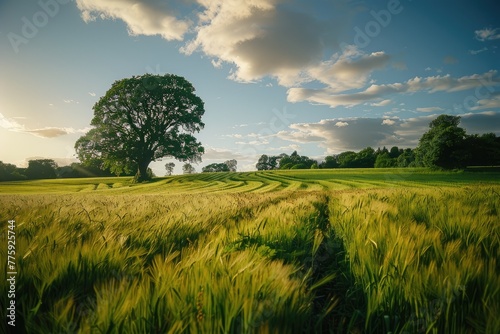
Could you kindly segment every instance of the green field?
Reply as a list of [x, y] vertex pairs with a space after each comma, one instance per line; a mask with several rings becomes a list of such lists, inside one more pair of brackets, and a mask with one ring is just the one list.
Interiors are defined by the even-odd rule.
[[[132, 184], [131, 178], [98, 178], [5, 182], [0, 184], [1, 259], [7, 259], [8, 220], [16, 220], [16, 333], [378, 333], [500, 333], [500, 172], [438, 172], [425, 169], [347, 169], [343, 170], [301, 170], [236, 173], [197, 174], [159, 178], [147, 184]], [[4, 313], [8, 302], [7, 270], [1, 272], [1, 307]], [[5, 316], [1, 326], [8, 328]]]

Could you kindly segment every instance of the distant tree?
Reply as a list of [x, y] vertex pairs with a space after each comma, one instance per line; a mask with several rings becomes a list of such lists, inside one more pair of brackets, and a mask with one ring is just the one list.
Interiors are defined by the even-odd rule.
[[310, 169], [318, 169], [319, 167], [318, 168], [318, 164], [319, 163], [315, 162], [311, 165]]
[[257, 170], [269, 170], [276, 169], [276, 163], [275, 159], [273, 162], [275, 163], [271, 163], [271, 160], [269, 156], [264, 154], [263, 153], [259, 159], [256, 165]]
[[294, 163], [292, 162], [287, 162], [289, 163], [279, 164], [281, 165], [280, 169], [286, 170], [287, 169], [291, 169], [294, 165]]
[[396, 159], [403, 153], [403, 149], [400, 149], [396, 146], [391, 147], [391, 148], [389, 152], [390, 158], [395, 159]]
[[189, 163], [185, 163], [182, 168], [183, 172], [183, 174], [192, 174], [196, 172], [194, 167]]
[[340, 168], [351, 168], [356, 167], [355, 162], [357, 155], [355, 152], [351, 151], [346, 151], [337, 155], [337, 161], [339, 165]]
[[202, 172], [229, 172], [230, 170], [227, 164], [225, 163], [212, 163], [202, 168]]
[[136, 181], [140, 182], [149, 179], [147, 171], [150, 162], [165, 157], [173, 157], [181, 161], [200, 161], [204, 150], [200, 143], [191, 134], [199, 131], [205, 126], [201, 119], [204, 112], [204, 105], [202, 100], [194, 93], [195, 89], [184, 77], [168, 74], [162, 76], [146, 74], [116, 81], [106, 93], [94, 106], [94, 117], [90, 124], [95, 127], [76, 142], [75, 146], [78, 156], [82, 162], [92, 159], [99, 159], [103, 161], [104, 167], [110, 167], [114, 172], [125, 171], [131, 167], [137, 168]]
[[315, 160], [313, 160], [306, 156], [301, 156], [296, 152], [298, 151], [295, 151], [289, 156], [285, 154], [281, 154], [279, 157], [279, 169], [310, 169], [312, 165], [316, 162], [317, 163]]
[[458, 126], [460, 122], [460, 116], [440, 115], [429, 124], [430, 129], [420, 138], [419, 144], [415, 151], [416, 162], [421, 166], [430, 167], [439, 167], [447, 169], [458, 168], [464, 167], [466, 163], [464, 144], [466, 133], [464, 129]]
[[259, 159], [256, 165], [257, 170], [262, 170], [285, 169], [289, 169], [295, 165], [300, 165], [304, 164], [308, 169], [315, 161], [303, 156], [299, 156], [295, 150], [290, 157], [287, 153], [282, 153], [278, 156], [274, 156], [262, 155]]
[[0, 181], [9, 181], [22, 180], [26, 179], [26, 176], [21, 173], [20, 169], [18, 169], [16, 165], [5, 163], [4, 164], [1, 160], [0, 163]]
[[300, 156], [298, 155], [297, 151], [293, 151], [291, 155], [283, 154], [282, 155], [279, 161], [279, 169], [289, 169], [295, 165], [299, 163]]
[[402, 154], [397, 158], [396, 165], [398, 167], [411, 167], [415, 165], [415, 158], [414, 153], [412, 149], [408, 148], [409, 149], [404, 150]]
[[238, 171], [237, 170], [237, 160], [233, 159], [223, 162], [226, 164], [229, 170], [229, 171], [234, 172]]
[[466, 164], [469, 166], [500, 166], [500, 137], [497, 137], [493, 132], [480, 135], [476, 134], [467, 136], [465, 140], [466, 158]]
[[381, 150], [380, 147], [376, 150], [375, 154], [378, 155], [385, 153], [389, 153], [389, 149], [388, 151], [387, 148], [384, 146]]
[[326, 156], [325, 159], [325, 161], [320, 164], [320, 168], [338, 168], [339, 166], [337, 159], [335, 156]]
[[172, 175], [173, 171], [174, 171], [175, 163], [171, 162], [170, 162], [166, 164], [165, 165], [166, 171], [166, 175], [168, 176]]
[[301, 162], [300, 161], [300, 156], [296, 150], [289, 156], [290, 161], [294, 162], [295, 163]]
[[294, 163], [294, 162], [287, 153], [281, 153], [279, 159], [275, 159], [277, 160], [277, 168], [280, 169], [288, 169], [295, 164]]
[[29, 160], [27, 168], [25, 172], [28, 179], [52, 179], [57, 177], [56, 171], [58, 167], [54, 160], [50, 159], [36, 159], [34, 160]]
[[373, 168], [374, 166], [376, 157], [374, 148], [368, 147], [357, 153], [354, 163], [356, 165], [353, 167], [364, 168]]
[[396, 164], [396, 159], [392, 158], [391, 157], [389, 153], [383, 153], [378, 155], [377, 155], [374, 166], [376, 168], [383, 168], [394, 167]]

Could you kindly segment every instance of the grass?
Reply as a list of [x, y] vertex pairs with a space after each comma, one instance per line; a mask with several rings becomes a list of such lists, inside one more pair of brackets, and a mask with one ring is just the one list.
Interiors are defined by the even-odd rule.
[[[7, 220], [16, 219], [16, 257], [18, 273], [16, 283], [16, 333], [246, 333], [495, 333], [500, 332], [500, 268], [497, 261], [500, 257], [500, 178], [493, 172], [436, 172], [425, 170], [361, 170], [327, 170], [200, 174], [160, 178], [151, 183], [135, 185], [128, 178], [52, 180], [1, 183], [0, 191], [1, 258], [7, 258]], [[0, 281], [7, 282], [5, 270], [0, 273]], [[1, 308], [6, 309], [7, 298], [1, 298]], [[5, 283], [0, 294], [8, 295]]]

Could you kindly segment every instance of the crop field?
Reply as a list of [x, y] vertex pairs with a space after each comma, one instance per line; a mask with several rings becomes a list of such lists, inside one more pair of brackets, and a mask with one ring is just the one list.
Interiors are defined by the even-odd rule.
[[[342, 170], [303, 170], [196, 174], [158, 178], [146, 184], [131, 184], [131, 178], [63, 179], [0, 183], [0, 253], [2, 261], [8, 258], [8, 220], [15, 220], [15, 281], [16, 333], [449, 333], [500, 333], [500, 172], [440, 172], [423, 169], [348, 169]], [[8, 270], [3, 267], [0, 273], [1, 287], [2, 330], [7, 327], [4, 313], [8, 306]]]

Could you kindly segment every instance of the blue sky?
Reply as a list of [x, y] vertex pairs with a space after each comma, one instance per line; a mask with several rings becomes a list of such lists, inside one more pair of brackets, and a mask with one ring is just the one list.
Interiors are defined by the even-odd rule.
[[[500, 136], [500, 5], [495, 1], [469, 1], [385, 0], [381, 1], [189, 0], [108, 0], [42, 0], [36, 1], [0, 0], [0, 161], [23, 166], [32, 158], [52, 158], [62, 165], [76, 161], [73, 148], [75, 141], [89, 129], [93, 106], [115, 80], [147, 73], [180, 75], [191, 81], [205, 104], [205, 128], [197, 136], [207, 149], [202, 162], [194, 167], [199, 171], [208, 163], [237, 159], [239, 170], [253, 170], [259, 155], [297, 152], [319, 159], [342, 151], [385, 146], [414, 147], [432, 119], [443, 113], [462, 116], [462, 127], [469, 133], [493, 132]], [[165, 160], [151, 164], [157, 175], [164, 175]], [[177, 162], [177, 173], [183, 163]]]

